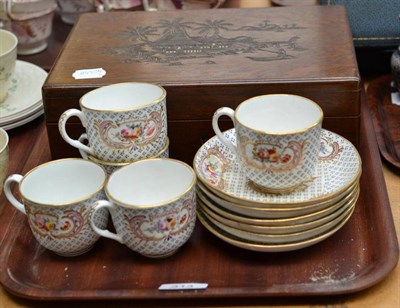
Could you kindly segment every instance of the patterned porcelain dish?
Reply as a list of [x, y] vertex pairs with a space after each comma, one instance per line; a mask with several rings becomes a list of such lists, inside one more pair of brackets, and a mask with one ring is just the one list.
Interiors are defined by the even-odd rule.
[[206, 218], [216, 226], [227, 233], [231, 235], [241, 239], [245, 241], [251, 241], [258, 242], [264, 244], [278, 244], [291, 243], [308, 240], [318, 236], [327, 232], [339, 224], [344, 220], [347, 220], [348, 216], [350, 216], [354, 209], [356, 201], [353, 201], [347, 209], [337, 217], [331, 220], [320, 226], [305, 230], [294, 233], [276, 234], [260, 233], [252, 232], [232, 227], [222, 223], [210, 216], [204, 211], [202, 213]]
[[313, 213], [301, 216], [286, 218], [272, 218], [268, 219], [256, 218], [251, 218], [243, 216], [239, 216], [234, 213], [229, 212], [225, 209], [220, 208], [205, 198], [198, 194], [198, 202], [200, 205], [202, 210], [214, 219], [222, 223], [235, 228], [252, 232], [278, 234], [292, 233], [309, 229], [320, 226], [329, 221], [335, 218], [339, 215], [355, 201], [357, 200], [359, 193], [359, 189], [354, 196], [340, 206], [334, 205], [332, 207]]
[[202, 195], [201, 192], [197, 191], [198, 198], [203, 204], [216, 213], [221, 217], [240, 223], [243, 223], [248, 225], [269, 226], [288, 226], [305, 224], [310, 222], [317, 221], [335, 212], [336, 208], [336, 204], [323, 210], [315, 212], [305, 215], [297, 216], [286, 218], [275, 218], [251, 217], [237, 213], [233, 212], [228, 208], [224, 208], [219, 206], [211, 200]]
[[326, 232], [307, 240], [299, 241], [292, 243], [270, 244], [264, 244], [259, 242], [253, 241], [244, 240], [238, 237], [232, 235], [221, 229], [209, 220], [200, 212], [198, 212], [198, 217], [203, 226], [207, 229], [217, 237], [226, 242], [234, 246], [245, 249], [254, 251], [263, 252], [282, 252], [298, 250], [307, 247], [314, 245], [326, 239], [331, 236], [343, 227], [350, 218], [352, 213], [348, 214], [339, 224], [334, 227]]
[[263, 226], [243, 223], [228, 219], [223, 216], [219, 215], [208, 207], [200, 199], [199, 204], [200, 204], [199, 208], [209, 219], [215, 223], [217, 222], [227, 226], [228, 227], [240, 230], [245, 231], [261, 234], [274, 235], [291, 234], [304, 231], [311, 230], [315, 228], [324, 226], [331, 223], [335, 219], [339, 217], [349, 208], [354, 205], [358, 198], [358, 194], [331, 213], [319, 219], [315, 220], [302, 224], [294, 225], [272, 226]]
[[11, 87], [8, 90], [8, 95], [5, 101], [0, 106], [0, 127], [7, 129], [17, 127], [27, 119], [32, 120], [32, 116], [36, 117], [43, 113], [43, 106], [41, 92], [42, 86], [47, 76], [47, 72], [35, 65], [28, 62], [17, 60], [14, 75], [12, 79]]
[[312, 204], [304, 206], [295, 204], [291, 206], [280, 207], [276, 205], [275, 207], [253, 207], [248, 205], [244, 205], [222, 199], [217, 196], [212, 194], [200, 184], [198, 186], [198, 195], [206, 195], [209, 200], [214, 204], [220, 207], [244, 216], [256, 218], [288, 218], [297, 217], [314, 213], [329, 209], [332, 211], [341, 206], [356, 194], [359, 185], [356, 183], [350, 187], [342, 197], [337, 199], [324, 201], [324, 202]]
[[[318, 203], [331, 199], [345, 191], [357, 181], [361, 174], [361, 157], [352, 143], [337, 134], [323, 129], [320, 144], [319, 158], [314, 178], [302, 187], [290, 193], [276, 194], [268, 194], [250, 185], [242, 169], [235, 159], [235, 155], [215, 136], [202, 145], [196, 154], [193, 163], [195, 171], [200, 182], [215, 194], [226, 200], [249, 206], [258, 206], [263, 205], [268, 206], [275, 205], [284, 206], [296, 204], [298, 206]], [[225, 137], [236, 143], [234, 129], [224, 132]]]

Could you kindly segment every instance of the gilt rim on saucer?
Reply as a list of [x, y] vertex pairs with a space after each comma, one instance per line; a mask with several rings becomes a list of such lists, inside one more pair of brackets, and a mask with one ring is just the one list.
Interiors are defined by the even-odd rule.
[[352, 193], [359, 184], [359, 180], [354, 181], [347, 189], [329, 199], [324, 200], [320, 202], [315, 202], [307, 204], [294, 203], [288, 204], [266, 204], [260, 203], [250, 204], [239, 202], [236, 200], [225, 199], [220, 195], [204, 186], [201, 182], [197, 184], [198, 189], [203, 193], [210, 199], [222, 207], [227, 208], [232, 206], [241, 208], [246, 209], [246, 208], [257, 211], [258, 210], [262, 211], [266, 210], [275, 211], [284, 211], [300, 209], [312, 210], [318, 207], [323, 208], [335, 203], [346, 197], [348, 195]]
[[357, 197], [358, 199], [359, 192], [358, 188], [353, 196], [347, 198], [347, 195], [345, 201], [332, 204], [322, 209], [311, 212], [310, 213], [301, 215], [284, 217], [271, 217], [271, 215], [257, 216], [246, 216], [226, 208], [221, 207], [217, 204], [214, 203], [206, 197], [202, 196], [198, 193], [197, 196], [200, 201], [218, 215], [226, 219], [236, 221], [243, 224], [265, 226], [270, 226], [274, 227], [281, 226], [285, 226], [303, 224], [321, 219], [335, 212], [347, 203]]
[[43, 107], [36, 112], [30, 115], [25, 118], [19, 120], [5, 125], [0, 125], [4, 130], [8, 130], [16, 128], [26, 124], [36, 119], [45, 113]]
[[230, 235], [238, 238], [244, 241], [252, 241], [264, 244], [279, 244], [286, 243], [284, 244], [294, 243], [307, 240], [318, 236], [328, 231], [333, 228], [349, 215], [351, 213], [352, 213], [356, 204], [356, 199], [346, 210], [337, 217], [330, 221], [326, 223], [316, 227], [309, 229], [297, 232], [285, 234], [269, 234], [242, 230], [237, 228], [231, 227], [214, 219], [205, 212], [200, 211], [209, 221], [219, 228], [225, 232]]
[[357, 202], [358, 196], [351, 200], [350, 200], [342, 206], [334, 210], [333, 212], [314, 220], [309, 221], [304, 223], [294, 224], [281, 225], [277, 226], [269, 225], [259, 225], [250, 223], [250, 224], [226, 218], [213, 210], [212, 208], [207, 205], [200, 199], [197, 200], [199, 210], [205, 212], [209, 216], [215, 220], [227, 226], [241, 230], [246, 231], [263, 234], [287, 234], [299, 232], [311, 229], [322, 225], [328, 223], [333, 220], [337, 218]]
[[354, 212], [354, 207], [352, 212], [337, 225], [330, 230], [318, 236], [311, 239], [305, 241], [301, 241], [293, 243], [273, 244], [264, 244], [252, 241], [243, 241], [236, 237], [230, 236], [227, 233], [215, 226], [204, 218], [201, 213], [197, 213], [197, 216], [202, 225], [210, 232], [223, 241], [234, 246], [244, 249], [253, 251], [264, 252], [281, 252], [292, 251], [302, 249], [319, 243], [328, 238], [334, 234], [342, 228], [349, 220]]
[[[309, 207], [289, 208], [253, 208], [240, 205], [239, 204], [229, 203], [231, 205], [217, 203], [218, 206], [228, 209], [240, 215], [244, 215], [249, 217], [266, 218], [282, 218], [280, 219], [295, 217], [304, 216], [313, 213], [321, 211], [325, 209], [330, 208], [332, 211], [334, 207], [338, 208], [351, 199], [358, 193], [359, 187], [357, 184], [349, 193], [339, 200], [330, 203], [322, 204], [317, 203]], [[198, 192], [198, 197], [200, 194]]]

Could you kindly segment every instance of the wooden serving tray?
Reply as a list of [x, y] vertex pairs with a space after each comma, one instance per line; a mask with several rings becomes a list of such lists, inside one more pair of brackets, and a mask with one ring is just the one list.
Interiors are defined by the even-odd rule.
[[[148, 259], [111, 240], [101, 239], [90, 252], [82, 256], [70, 258], [60, 257], [40, 247], [34, 239], [27, 224], [26, 217], [15, 210], [2, 196], [0, 204], [0, 281], [6, 290], [20, 297], [45, 300], [130, 299], [141, 305], [155, 301], [164, 305], [187, 305], [194, 302], [210, 305], [240, 302], [245, 305], [267, 297], [277, 297], [332, 295], [356, 292], [374, 285], [386, 277], [396, 265], [399, 253], [397, 239], [371, 120], [364, 99], [362, 117], [362, 135], [360, 151], [363, 161], [363, 173], [361, 179], [361, 194], [354, 213], [346, 225], [331, 237], [314, 246], [288, 253], [258, 253], [234, 247], [218, 239], [198, 223], [192, 238], [174, 255], [165, 259]], [[161, 283], [196, 282], [208, 283], [208, 288], [200, 291], [158, 291]], [[27, 159], [25, 166], [32, 167], [48, 156], [33, 152]], [[46, 134], [41, 131], [40, 138]]]
[[400, 169], [400, 106], [392, 104], [391, 97], [391, 93], [396, 91], [391, 85], [393, 79], [391, 75], [386, 75], [375, 80], [370, 83], [367, 90], [369, 108], [370, 108], [378, 144], [382, 156], [390, 163]]

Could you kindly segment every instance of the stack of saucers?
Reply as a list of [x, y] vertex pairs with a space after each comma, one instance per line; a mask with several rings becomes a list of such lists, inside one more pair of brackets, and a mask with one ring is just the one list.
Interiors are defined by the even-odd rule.
[[[233, 152], [228, 148], [216, 137], [211, 138], [197, 152], [194, 159], [194, 169], [198, 178], [197, 192], [198, 202], [198, 218], [208, 230], [221, 239], [233, 245], [250, 250], [269, 252], [275, 252], [295, 250], [315, 244], [329, 237], [341, 228], [350, 218], [354, 210], [360, 191], [359, 182], [362, 168], [361, 159], [356, 148], [347, 140], [339, 135], [327, 130], [322, 130], [321, 143], [318, 163], [313, 179], [305, 183], [296, 190], [289, 193], [277, 194], [270, 194], [260, 190], [248, 181]], [[235, 143], [235, 131], [231, 129], [223, 134]]]
[[47, 73], [39, 67], [33, 64], [24, 61], [16, 60], [15, 72], [12, 78], [11, 86], [8, 90], [8, 94], [5, 101], [0, 104], [0, 127], [6, 130], [12, 129], [23, 125], [35, 119], [44, 113], [41, 91], [41, 89], [47, 76]]

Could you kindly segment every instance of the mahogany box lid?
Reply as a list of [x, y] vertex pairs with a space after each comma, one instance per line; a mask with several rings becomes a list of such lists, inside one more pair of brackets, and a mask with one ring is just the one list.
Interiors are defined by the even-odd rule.
[[[321, 105], [326, 119], [343, 119], [348, 131], [354, 131], [354, 127], [349, 128], [346, 122], [357, 125], [360, 112], [359, 98], [360, 88], [360, 79], [348, 19], [344, 7], [338, 6], [294, 7], [201, 10], [185, 11], [89, 13], [81, 16], [71, 32], [43, 87], [43, 97], [48, 128], [53, 129], [61, 113], [67, 109], [79, 107], [79, 98], [89, 90], [113, 83], [132, 81], [151, 82], [164, 86], [167, 91], [168, 121], [209, 121], [217, 108], [223, 106], [235, 107], [249, 97], [271, 93], [290, 93], [304, 96], [314, 100]], [[75, 79], [72, 74], [77, 70], [101, 68], [106, 72], [102, 78]], [[332, 125], [340, 128], [341, 123], [334, 120]]]

